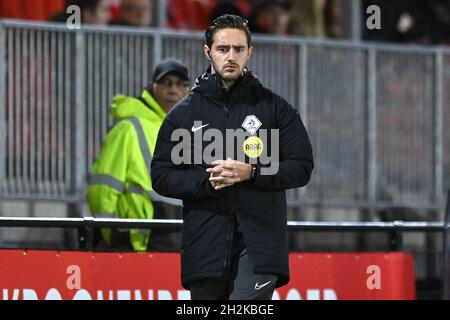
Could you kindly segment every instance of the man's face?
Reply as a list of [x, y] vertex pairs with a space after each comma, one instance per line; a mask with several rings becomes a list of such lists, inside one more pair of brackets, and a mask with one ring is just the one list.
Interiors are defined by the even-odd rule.
[[153, 93], [154, 97], [163, 108], [167, 112], [169, 112], [173, 106], [187, 94], [189, 89], [189, 82], [175, 74], [168, 74], [156, 83], [153, 84]]
[[220, 29], [214, 34], [212, 47], [208, 48], [205, 44], [204, 49], [205, 54], [210, 57], [212, 65], [213, 71], [220, 76], [227, 87], [231, 86], [242, 74], [244, 71], [245, 66], [253, 49], [248, 47], [246, 35], [244, 31], [240, 29], [230, 28]]
[[153, 12], [152, 4], [150, 0], [123, 0], [120, 9], [120, 19], [123, 20], [131, 25], [136, 26], [146, 27], [151, 26], [152, 22], [152, 10]]

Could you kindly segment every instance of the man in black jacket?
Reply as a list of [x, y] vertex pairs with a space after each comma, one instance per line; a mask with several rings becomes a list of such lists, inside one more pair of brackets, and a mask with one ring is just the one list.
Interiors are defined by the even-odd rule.
[[289, 270], [287, 236], [286, 198], [285, 190], [307, 185], [313, 168], [312, 148], [307, 133], [299, 115], [286, 101], [263, 86], [260, 82], [245, 66], [252, 52], [250, 32], [246, 20], [234, 15], [224, 15], [214, 20], [206, 31], [205, 55], [211, 62], [211, 67], [197, 79], [190, 93], [175, 106], [165, 119], [159, 133], [151, 170], [154, 189], [162, 195], [183, 200], [182, 261], [182, 285], [191, 290], [191, 299], [271, 299], [274, 289], [289, 282]]

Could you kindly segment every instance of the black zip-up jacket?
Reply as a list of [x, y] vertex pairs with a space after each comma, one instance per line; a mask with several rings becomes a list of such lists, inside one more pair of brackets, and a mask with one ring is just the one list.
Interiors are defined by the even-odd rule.
[[[218, 76], [207, 72], [198, 78], [190, 93], [173, 108], [166, 117], [159, 132], [151, 169], [153, 187], [160, 195], [183, 199], [182, 258], [182, 285], [188, 289], [190, 281], [223, 276], [226, 268], [230, 266], [232, 237], [236, 219], [244, 239], [248, 254], [256, 274], [274, 274], [278, 276], [277, 286], [281, 286], [289, 282], [289, 271], [287, 233], [287, 207], [285, 190], [304, 186], [308, 183], [313, 169], [313, 160], [311, 144], [298, 112], [289, 105], [285, 100], [264, 87], [250, 71], [246, 71], [229, 92], [225, 91]], [[265, 166], [258, 160], [254, 178], [217, 191], [212, 188], [206, 170], [212, 164], [197, 160], [207, 146], [211, 145], [212, 141], [203, 141], [200, 148], [183, 141], [185, 147], [192, 150], [190, 163], [173, 164], [171, 156], [175, 146], [180, 147], [179, 139], [172, 139], [173, 130], [182, 128], [189, 132], [193, 142], [195, 134], [203, 134], [193, 128], [194, 121], [205, 126], [202, 130], [217, 129], [223, 134], [223, 154], [226, 155], [226, 129], [241, 129], [246, 117], [254, 115], [261, 123], [258, 133], [262, 130], [279, 129], [279, 171], [272, 175], [263, 175], [261, 169]], [[269, 140], [264, 146], [269, 151], [273, 149]], [[242, 149], [242, 144], [235, 147]], [[185, 156], [189, 153], [179, 153]]]

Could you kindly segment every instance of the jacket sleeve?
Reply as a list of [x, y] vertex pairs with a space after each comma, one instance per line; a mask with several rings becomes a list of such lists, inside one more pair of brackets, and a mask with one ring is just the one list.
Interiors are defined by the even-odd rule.
[[[285, 101], [280, 101], [277, 110], [277, 121], [279, 132], [279, 159], [277, 172], [268, 175], [264, 167], [273, 166], [273, 163], [268, 165], [258, 164], [253, 182], [254, 187], [267, 190], [281, 190], [305, 186], [309, 182], [314, 165], [313, 160], [312, 147], [307, 132], [297, 111]], [[275, 140], [270, 143], [277, 143]]]
[[116, 214], [117, 201], [120, 195], [124, 192], [126, 176], [130, 160], [130, 153], [136, 140], [136, 134], [131, 124], [125, 121], [120, 122], [110, 130], [102, 144], [100, 153], [93, 166], [90, 174], [88, 178], [87, 201], [92, 214], [96, 216]]
[[178, 141], [171, 141], [171, 137], [174, 130], [179, 127], [172, 113], [169, 113], [164, 120], [159, 132], [151, 167], [151, 173], [153, 189], [163, 196], [180, 199], [199, 199], [215, 195], [217, 192], [212, 187], [209, 181], [209, 175], [206, 171], [206, 168], [200, 165], [190, 164], [174, 164], [171, 159], [171, 154]]

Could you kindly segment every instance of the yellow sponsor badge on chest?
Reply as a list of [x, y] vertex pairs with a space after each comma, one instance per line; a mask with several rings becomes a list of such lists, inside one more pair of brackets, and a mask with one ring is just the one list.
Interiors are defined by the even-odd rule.
[[251, 136], [245, 140], [243, 145], [243, 149], [246, 155], [250, 158], [257, 158], [262, 155], [263, 149], [264, 147], [263, 142], [259, 137], [255, 136]]

